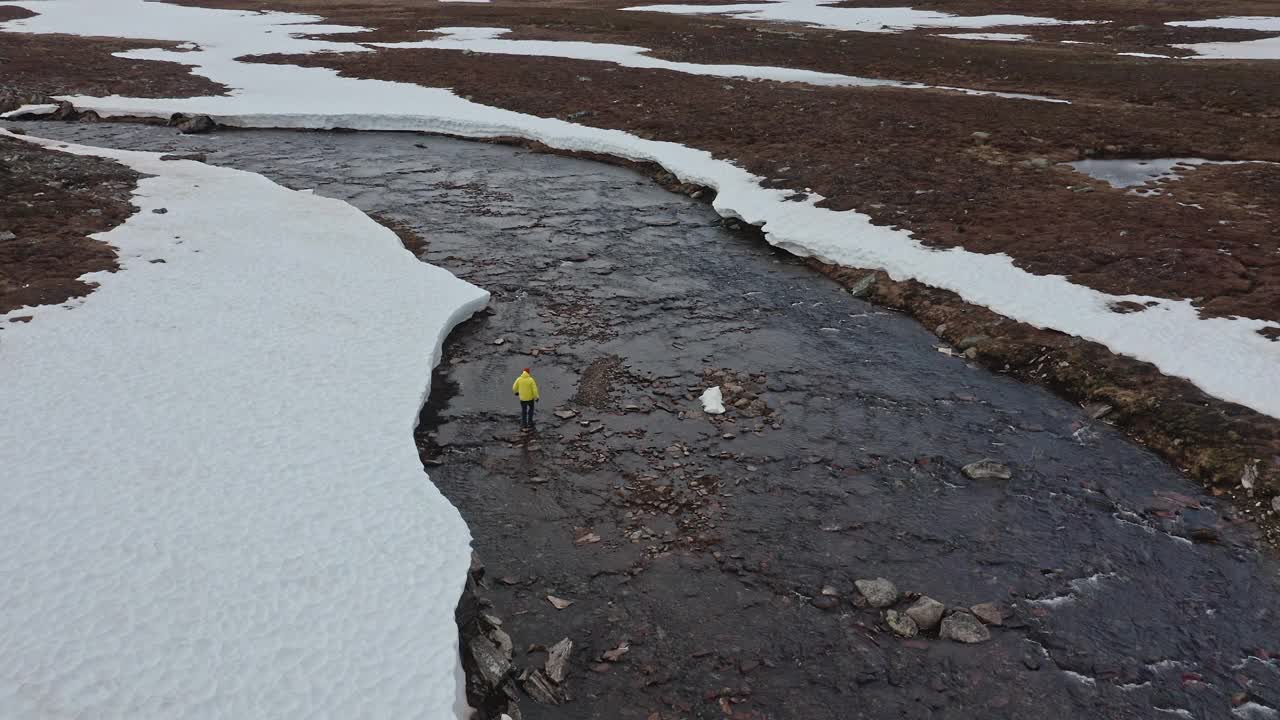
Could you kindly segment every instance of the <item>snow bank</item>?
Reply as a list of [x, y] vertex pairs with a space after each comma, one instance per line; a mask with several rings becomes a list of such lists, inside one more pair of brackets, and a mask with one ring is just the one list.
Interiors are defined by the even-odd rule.
[[1063, 21], [1052, 18], [1016, 15], [995, 15], [959, 16], [942, 12], [918, 10], [907, 7], [833, 7], [841, 0], [777, 0], [777, 1], [722, 5], [690, 4], [649, 5], [630, 7], [625, 10], [702, 15], [727, 15], [741, 19], [797, 23], [837, 30], [867, 32], [899, 32], [921, 28], [947, 27], [976, 29], [1001, 26], [1029, 26], [1089, 24], [1094, 21]]
[[940, 37], [965, 40], [989, 41], [1006, 42], [1018, 42], [1031, 40], [1031, 36], [1026, 34], [1012, 33], [952, 33], [950, 34], [939, 34]]
[[1069, 104], [1069, 101], [1030, 94], [997, 92], [947, 86], [938, 86], [781, 67], [727, 64], [712, 65], [670, 61], [648, 56], [649, 48], [625, 45], [572, 41], [516, 40], [500, 39], [510, 29], [485, 27], [444, 27], [429, 31], [442, 36], [422, 41], [391, 43], [374, 42], [368, 45], [391, 49], [443, 49], [507, 55], [552, 57], [612, 63], [623, 67], [665, 70], [694, 75], [740, 79], [791, 82], [822, 86], [867, 87], [890, 87], [908, 89], [941, 89], [971, 94]]
[[[1178, 44], [1172, 46], [1195, 51], [1199, 59], [1248, 59], [1257, 60], [1280, 59], [1280, 36], [1249, 41]], [[1280, 33], [1280, 16], [1241, 16], [1195, 21], [1181, 21], [1167, 23], [1173, 26], [1252, 30]]]
[[451, 327], [485, 304], [487, 293], [413, 257], [393, 234], [344, 202], [288, 191], [258, 175], [138, 153], [59, 145], [68, 152], [114, 158], [146, 175], [134, 195], [140, 212], [99, 238], [119, 248], [121, 271], [91, 275], [102, 286], [73, 306], [17, 310], [37, 316], [30, 324], [0, 322], [0, 494], [0, 577], [0, 718], [447, 718], [464, 711], [454, 612], [469, 566], [469, 532], [459, 515], [423, 474], [411, 435], [442, 340]]
[[[469, 137], [515, 136], [535, 140], [555, 148], [598, 153], [660, 164], [682, 180], [717, 189], [714, 206], [720, 214], [761, 226], [768, 242], [794, 253], [845, 266], [883, 270], [896, 280], [912, 279], [957, 293], [961, 298], [1011, 318], [1101, 343], [1116, 352], [1150, 362], [1167, 374], [1187, 379], [1213, 395], [1280, 418], [1280, 384], [1273, 381], [1280, 362], [1280, 346], [1257, 333], [1276, 324], [1242, 317], [1202, 319], [1189, 301], [1101, 293], [1058, 276], [1033, 275], [1017, 267], [1007, 255], [970, 253], [960, 248], [941, 250], [925, 247], [908, 232], [872, 224], [868, 216], [852, 211], [839, 212], [816, 207], [823, 197], [811, 193], [804, 201], [786, 201], [793, 191], [760, 186], [763, 179], [703, 151], [673, 143], [648, 140], [624, 133], [522, 114], [472, 103], [446, 90], [401, 83], [345, 78], [327, 69], [241, 63], [234, 60], [260, 36], [263, 47], [282, 45], [281, 33], [312, 33], [300, 15], [274, 15], [277, 33], [257, 15], [126, 0], [64, 0], [49, 3], [26, 0], [16, 4], [43, 14], [4, 24], [3, 30], [138, 38], [200, 36], [201, 51], [176, 53], [163, 50], [131, 51], [123, 55], [196, 65], [195, 72], [236, 89], [234, 95], [183, 99], [68, 97], [77, 105], [107, 115], [167, 116], [174, 112], [210, 114], [224, 124], [248, 127], [325, 128], [426, 131]], [[1110, 306], [1124, 300], [1155, 305], [1142, 312], [1115, 313]], [[333, 43], [294, 39], [287, 41], [293, 48], [324, 49]], [[162, 13], [175, 27], [158, 27], [152, 12]], [[111, 9], [99, 23], [93, 16], [103, 4]], [[233, 37], [219, 39], [209, 28], [221, 27]], [[242, 17], [243, 27], [227, 19]]]

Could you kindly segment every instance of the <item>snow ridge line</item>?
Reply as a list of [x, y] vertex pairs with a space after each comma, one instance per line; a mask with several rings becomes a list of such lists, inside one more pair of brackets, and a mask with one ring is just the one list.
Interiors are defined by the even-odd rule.
[[[1016, 266], [1007, 254], [982, 255], [959, 248], [940, 250], [926, 247], [909, 232], [872, 224], [868, 216], [852, 211], [837, 212], [816, 207], [823, 198], [814, 194], [799, 202], [787, 201], [794, 191], [760, 186], [763, 179], [704, 151], [672, 143], [472, 103], [447, 90], [404, 83], [341, 77], [333, 70], [240, 62], [237, 58], [260, 53], [369, 52], [359, 44], [311, 40], [300, 36], [349, 31], [341, 26], [315, 25], [315, 17], [280, 13], [261, 15], [124, 0], [65, 0], [55, 3], [26, 0], [12, 3], [42, 14], [4, 24], [8, 31], [49, 32], [195, 42], [199, 51], [140, 50], [121, 53], [122, 57], [192, 64], [192, 71], [236, 90], [229, 96], [175, 99], [66, 97], [76, 105], [102, 114], [165, 117], [175, 112], [209, 115], [222, 124], [240, 127], [419, 131], [474, 138], [512, 136], [537, 141], [555, 149], [596, 153], [660, 165], [682, 180], [716, 189], [714, 206], [719, 213], [761, 227], [770, 244], [835, 265], [883, 270], [896, 280], [912, 280], [957, 293], [961, 298], [1015, 320], [1097, 342], [1120, 354], [1150, 362], [1167, 375], [1186, 379], [1210, 394], [1280, 419], [1280, 386], [1272, 381], [1280, 360], [1280, 345], [1259, 334], [1280, 324], [1245, 318], [1202, 318], [1192, 302], [1139, 295], [1110, 295], [1073, 283], [1061, 276], [1034, 275]], [[1150, 306], [1142, 312], [1118, 314], [1110, 308], [1123, 300]], [[110, 4], [114, 12], [103, 16], [100, 4]]]
[[148, 153], [91, 148], [0, 131], [1, 135], [66, 152], [117, 160], [144, 175], [133, 194], [140, 211], [96, 238], [119, 249], [119, 271], [87, 275], [100, 286], [71, 307], [45, 306], [19, 311], [38, 316], [29, 324], [4, 324], [0, 356], [0, 403], [24, 410], [0, 424], [0, 489], [9, 500], [0, 511], [0, 573], [15, 583], [0, 619], [0, 716], [189, 717], [467, 717], [454, 611], [470, 564], [470, 535], [459, 513], [427, 479], [411, 437], [447, 332], [488, 303], [488, 293], [414, 257], [393, 233], [346, 202], [289, 190], [256, 174]]

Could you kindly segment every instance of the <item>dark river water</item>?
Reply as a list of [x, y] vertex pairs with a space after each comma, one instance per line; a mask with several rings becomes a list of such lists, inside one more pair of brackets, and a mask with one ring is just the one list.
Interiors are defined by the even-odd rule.
[[[936, 351], [937, 340], [914, 321], [861, 302], [785, 255], [727, 227], [707, 205], [669, 192], [624, 169], [494, 145], [402, 134], [250, 131], [181, 138], [163, 127], [25, 124], [32, 134], [129, 149], [208, 152], [210, 162], [259, 172], [285, 185], [340, 199], [413, 229], [428, 242], [421, 256], [493, 292], [492, 312], [460, 327], [451, 340], [418, 436], [434, 480], [468, 520], [487, 574], [481, 593], [514, 641], [516, 667], [541, 667], [546, 655], [528, 647], [574, 641], [562, 707], [520, 698], [523, 718], [1280, 718], [1280, 601], [1277, 564], [1259, 553], [1249, 527], [1170, 466], [1066, 401]], [[927, 633], [908, 641], [890, 634], [878, 611], [853, 606], [853, 580], [878, 577], [956, 608], [996, 602], [1007, 616], [988, 642], [968, 646]], [[542, 385], [537, 434], [521, 434], [511, 383], [522, 367], [531, 367]], [[970, 480], [960, 467], [986, 457], [1008, 465], [1012, 479]], [[715, 383], [723, 387], [730, 412], [715, 419], [703, 413], [696, 395]], [[547, 595], [573, 602], [556, 610]]]

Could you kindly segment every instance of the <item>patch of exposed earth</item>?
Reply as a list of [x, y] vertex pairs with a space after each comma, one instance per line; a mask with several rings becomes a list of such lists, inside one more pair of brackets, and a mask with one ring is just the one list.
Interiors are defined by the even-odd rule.
[[[936, 351], [934, 336], [909, 319], [866, 303], [745, 232], [734, 232], [706, 206], [665, 192], [626, 170], [492, 145], [379, 133], [221, 132], [192, 139], [161, 128], [118, 125], [44, 125], [60, 134], [99, 144], [207, 153], [210, 161], [263, 173], [289, 186], [347, 200], [421, 239], [422, 257], [494, 292], [492, 311], [451, 338], [417, 440], [433, 480], [465, 514], [483, 564], [468, 651], [473, 683], [488, 672], [515, 694], [523, 718], [816, 718], [859, 712], [872, 717], [1003, 718], [1155, 717], [1156, 708], [1225, 720], [1241, 707], [1280, 707], [1280, 672], [1275, 665], [1276, 569], [1238, 513], [1079, 407]], [[974, 604], [993, 603], [985, 642], [967, 646], [928, 630], [908, 639], [894, 635], [887, 613], [863, 606], [853, 581], [880, 576], [897, 584], [896, 610], [906, 610], [917, 592], [936, 598], [957, 615]], [[526, 365], [534, 369], [544, 397], [537, 434], [520, 434], [509, 383]], [[728, 413], [705, 416], [696, 397], [711, 384], [723, 387]], [[987, 457], [1010, 478], [970, 477], [962, 467]], [[491, 718], [505, 699], [477, 694]]]
[[[115, 248], [88, 236], [119, 226], [136, 210], [130, 199], [139, 175], [123, 166], [103, 159], [71, 155], [41, 148], [19, 140], [0, 137], [0, 238], [0, 315], [28, 306], [50, 305], [88, 294], [97, 285], [79, 278], [86, 273], [117, 269]], [[8, 318], [10, 322], [30, 321], [30, 315], [14, 314]]]

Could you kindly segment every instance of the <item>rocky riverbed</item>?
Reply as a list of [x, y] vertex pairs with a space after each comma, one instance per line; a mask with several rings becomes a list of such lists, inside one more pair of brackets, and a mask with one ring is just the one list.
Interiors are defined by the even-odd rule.
[[[420, 255], [493, 292], [491, 311], [459, 328], [448, 345], [416, 438], [433, 480], [459, 508], [476, 536], [475, 595], [462, 614], [472, 683], [490, 679], [512, 694], [475, 694], [486, 715], [531, 718], [1025, 718], [1270, 717], [1280, 705], [1278, 565], [1258, 551], [1254, 530], [1222, 502], [1082, 409], [937, 349], [937, 338], [906, 317], [869, 305], [797, 261], [728, 226], [708, 208], [623, 169], [496, 146], [409, 135], [223, 131], [192, 139], [163, 128], [120, 125], [39, 125], [39, 133], [116, 147], [207, 154], [208, 161], [260, 172], [286, 185], [348, 200], [413, 239]], [[510, 383], [522, 367], [531, 367], [543, 390], [537, 433], [521, 433]], [[697, 397], [710, 386], [721, 387], [727, 412], [708, 416]]]

